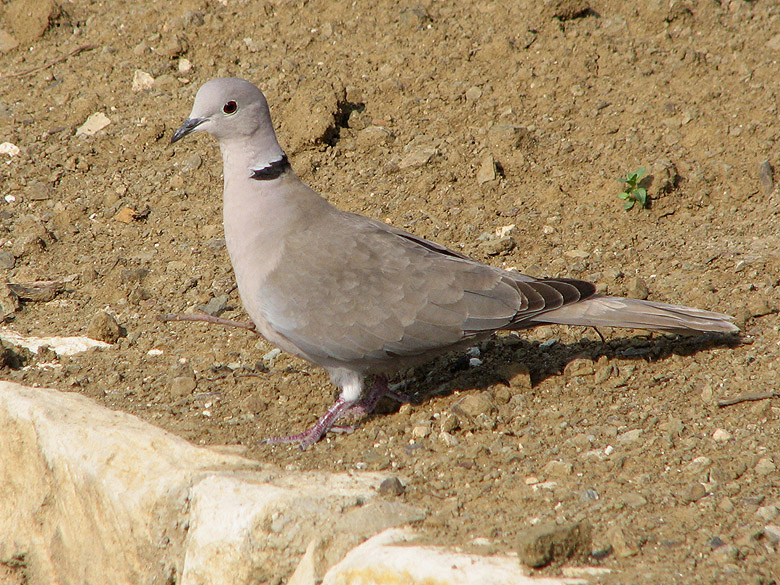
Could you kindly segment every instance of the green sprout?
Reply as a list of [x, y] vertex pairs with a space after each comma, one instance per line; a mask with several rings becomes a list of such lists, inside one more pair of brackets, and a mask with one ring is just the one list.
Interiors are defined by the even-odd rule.
[[647, 198], [647, 192], [646, 188], [639, 186], [640, 182], [647, 172], [644, 167], [641, 167], [634, 172], [629, 174], [624, 178], [617, 179], [621, 182], [625, 184], [623, 191], [617, 196], [624, 201], [623, 208], [630, 211], [637, 202], [641, 208], [646, 208], [648, 203]]

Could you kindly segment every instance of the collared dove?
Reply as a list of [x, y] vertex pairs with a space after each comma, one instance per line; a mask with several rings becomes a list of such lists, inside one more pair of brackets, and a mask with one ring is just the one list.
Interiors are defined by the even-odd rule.
[[[543, 324], [622, 327], [674, 333], [738, 332], [727, 315], [689, 307], [600, 295], [591, 282], [565, 278], [536, 278], [486, 265], [447, 248], [379, 221], [337, 209], [296, 177], [274, 131], [266, 99], [257, 87], [241, 78], [212, 79], [199, 89], [190, 115], [172, 137], [174, 143], [192, 132], [205, 131], [219, 140], [224, 175], [223, 218], [226, 242], [243, 306], [261, 335], [282, 349], [325, 368], [342, 394], [312, 428], [292, 436], [267, 439], [269, 443], [296, 442], [304, 449], [316, 442], [344, 415], [369, 413], [382, 395], [405, 399], [387, 389], [386, 376], [454, 349], [462, 348], [499, 330], [517, 330]], [[374, 380], [367, 393], [366, 381]]]

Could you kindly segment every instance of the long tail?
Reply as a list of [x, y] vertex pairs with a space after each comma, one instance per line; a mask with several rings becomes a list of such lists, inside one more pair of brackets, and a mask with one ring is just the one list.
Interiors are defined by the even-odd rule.
[[529, 324], [557, 324], [591, 326], [601, 326], [640, 329], [681, 334], [691, 334], [701, 332], [731, 333], [739, 331], [738, 327], [732, 323], [733, 317], [727, 315], [685, 306], [617, 297], [595, 295], [590, 298], [543, 313], [534, 318]]

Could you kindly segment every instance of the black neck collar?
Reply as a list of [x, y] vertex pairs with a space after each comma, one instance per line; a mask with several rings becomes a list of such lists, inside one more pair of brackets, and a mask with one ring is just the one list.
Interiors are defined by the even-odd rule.
[[259, 169], [253, 169], [250, 178], [262, 181], [275, 179], [282, 175], [285, 172], [290, 169], [290, 164], [286, 155], [284, 153], [281, 158]]

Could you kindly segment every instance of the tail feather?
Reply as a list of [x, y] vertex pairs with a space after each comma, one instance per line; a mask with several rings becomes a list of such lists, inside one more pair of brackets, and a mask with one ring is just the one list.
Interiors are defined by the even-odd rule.
[[601, 326], [639, 329], [680, 334], [690, 334], [700, 332], [730, 333], [739, 331], [738, 327], [732, 323], [733, 317], [727, 315], [686, 306], [608, 296], [595, 295], [590, 298], [537, 315], [531, 321], [525, 322], [529, 326], [544, 324], [556, 324], [590, 326]]

